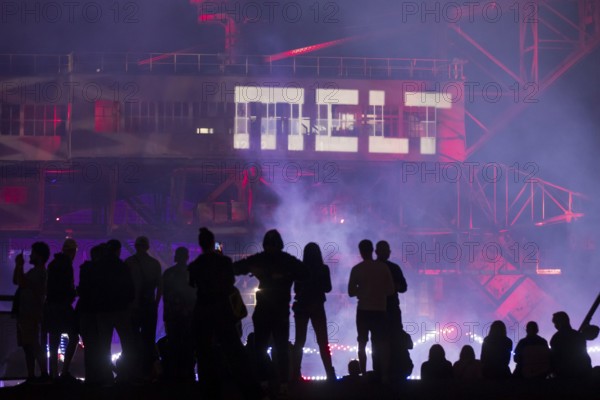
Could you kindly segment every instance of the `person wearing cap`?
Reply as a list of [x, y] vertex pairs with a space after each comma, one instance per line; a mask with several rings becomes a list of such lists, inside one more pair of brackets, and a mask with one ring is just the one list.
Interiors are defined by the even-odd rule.
[[73, 261], [77, 252], [77, 242], [70, 238], [64, 241], [61, 252], [55, 254], [47, 269], [47, 294], [44, 312], [44, 332], [49, 335], [49, 371], [52, 379], [56, 379], [58, 375], [58, 350], [62, 334], [68, 334], [69, 341], [64, 356], [61, 379], [74, 380], [69, 371], [71, 362], [77, 347], [79, 340], [78, 322], [72, 305], [76, 297], [73, 268]]
[[143, 376], [149, 379], [152, 375], [154, 363], [158, 358], [155, 345], [158, 307], [162, 294], [162, 270], [159, 261], [148, 253], [150, 246], [149, 239], [143, 235], [135, 239], [136, 253], [124, 260], [130, 270], [135, 289], [135, 297], [133, 303], [132, 315], [134, 334], [139, 340], [141, 352], [141, 368]]

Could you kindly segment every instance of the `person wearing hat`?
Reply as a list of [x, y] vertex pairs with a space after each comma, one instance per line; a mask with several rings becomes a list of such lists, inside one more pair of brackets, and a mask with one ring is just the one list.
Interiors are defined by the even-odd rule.
[[77, 244], [75, 240], [69, 238], [64, 241], [61, 252], [55, 254], [47, 269], [47, 294], [44, 312], [44, 332], [49, 335], [50, 377], [55, 380], [58, 376], [58, 351], [62, 333], [68, 334], [69, 341], [64, 357], [61, 379], [70, 380], [76, 379], [69, 372], [70, 365], [79, 341], [78, 323], [72, 305], [76, 297], [76, 292], [74, 282], [73, 261], [77, 252]]
[[141, 352], [141, 369], [145, 378], [151, 378], [154, 364], [158, 357], [155, 347], [158, 307], [162, 294], [162, 269], [159, 261], [148, 253], [150, 246], [149, 239], [144, 236], [136, 237], [135, 244], [136, 253], [125, 260], [125, 264], [129, 267], [135, 288], [135, 298], [133, 302], [133, 310], [132, 314], [134, 334], [139, 340]]

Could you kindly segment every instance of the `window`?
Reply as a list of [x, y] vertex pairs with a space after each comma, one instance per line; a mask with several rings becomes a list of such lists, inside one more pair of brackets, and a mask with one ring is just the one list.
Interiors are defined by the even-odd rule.
[[124, 112], [125, 130], [136, 133], [143, 132], [147, 133], [152, 132], [191, 130], [193, 125], [193, 121], [197, 113], [203, 113], [199, 103], [175, 102], [168, 101], [164, 102], [154, 102], [143, 101], [135, 103], [125, 103]]
[[237, 103], [236, 106], [235, 129], [235, 134], [249, 134], [249, 121], [250, 119], [248, 114], [248, 110], [249, 104], [247, 103]]
[[95, 102], [95, 132], [117, 132], [119, 127], [119, 102], [109, 101], [103, 100], [99, 100]]
[[367, 116], [367, 122], [369, 129], [369, 134], [372, 136], [384, 136], [384, 117], [385, 95], [385, 91], [380, 91], [371, 90], [369, 93], [369, 110]]
[[21, 105], [2, 104], [0, 108], [0, 134], [5, 135], [18, 136], [20, 133], [20, 121]]
[[[278, 88], [246, 86], [235, 86], [235, 109], [234, 148], [249, 148], [249, 129], [250, 121], [260, 121], [261, 145], [261, 150], [273, 150], [277, 148], [277, 132], [292, 135], [299, 135], [308, 129], [302, 124], [309, 125], [302, 117], [302, 105], [304, 101], [304, 90], [299, 88], [292, 92], [286, 88]], [[294, 149], [303, 147], [300, 144], [301, 139], [290, 146]], [[228, 111], [224, 107], [223, 114]]]
[[404, 120], [405, 120], [407, 136], [410, 137], [437, 137], [437, 123], [436, 119], [437, 115], [437, 109], [434, 107], [406, 107], [405, 110]]
[[24, 105], [23, 122], [23, 134], [27, 136], [50, 136], [65, 135], [66, 131], [66, 105], [51, 105], [33, 104], [31, 105]]
[[323, 135], [332, 136], [356, 136], [356, 116], [360, 114], [360, 110], [358, 106], [358, 90], [354, 90], [331, 88], [325, 89], [316, 89], [317, 116], [317, 133]]

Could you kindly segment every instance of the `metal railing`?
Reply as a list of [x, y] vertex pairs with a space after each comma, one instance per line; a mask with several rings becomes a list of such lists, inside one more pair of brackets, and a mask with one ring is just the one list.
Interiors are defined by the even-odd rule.
[[56, 74], [72, 72], [77, 73], [149, 73], [227, 75], [267, 75], [389, 79], [425, 79], [438, 78], [454, 80], [463, 79], [463, 60], [453, 60], [410, 58], [387, 58], [302, 56], [273, 60], [263, 55], [248, 55], [228, 57], [222, 54], [160, 53], [72, 53], [67, 55], [25, 54], [0, 54], [0, 74]]

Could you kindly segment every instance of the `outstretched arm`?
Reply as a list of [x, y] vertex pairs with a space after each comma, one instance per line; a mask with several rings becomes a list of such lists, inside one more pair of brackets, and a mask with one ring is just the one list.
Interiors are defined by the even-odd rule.
[[245, 275], [250, 273], [251, 266], [252, 267], [255, 263], [256, 255], [253, 255], [242, 259], [235, 262], [233, 262], [232, 267], [234, 275]]

